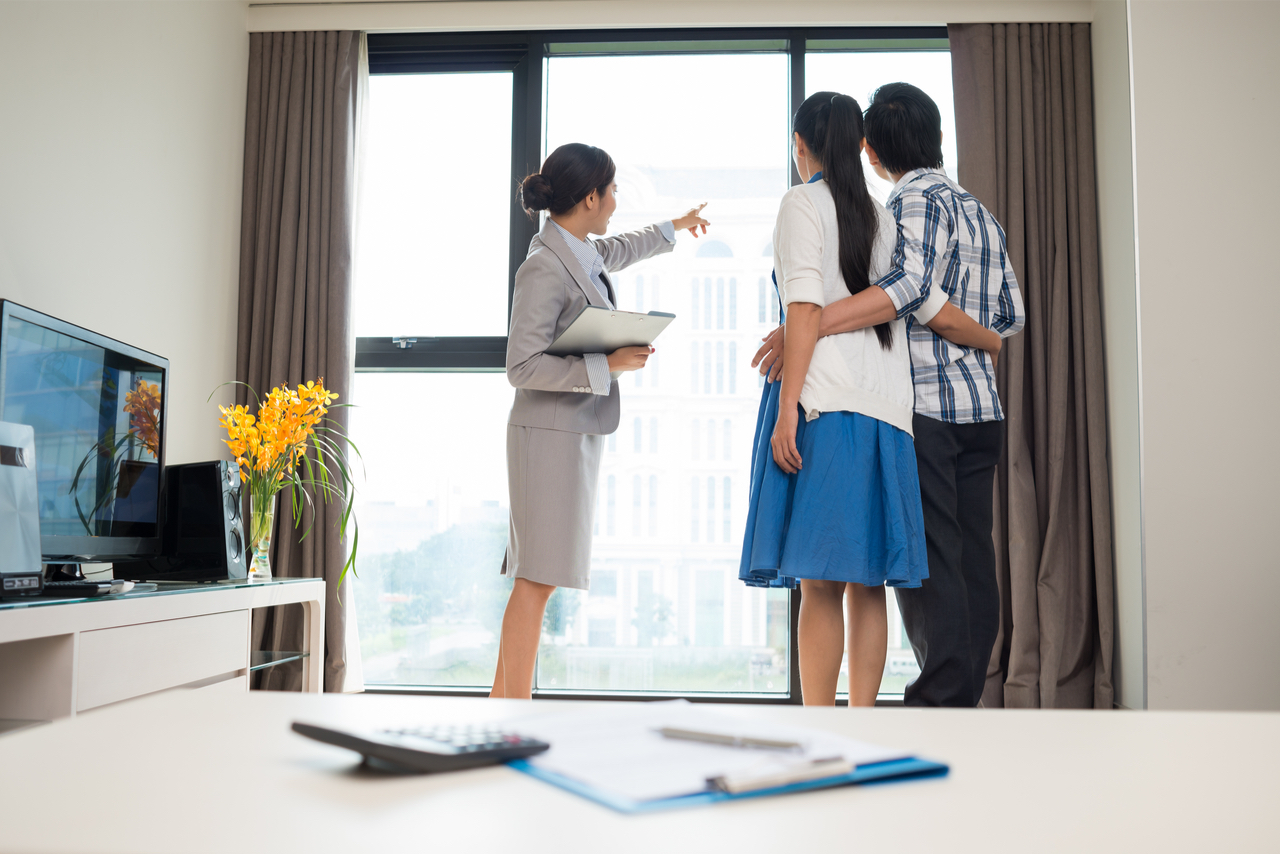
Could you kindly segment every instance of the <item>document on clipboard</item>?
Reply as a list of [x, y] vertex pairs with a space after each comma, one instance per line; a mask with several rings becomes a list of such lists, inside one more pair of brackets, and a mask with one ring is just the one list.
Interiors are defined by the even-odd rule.
[[[675, 318], [675, 314], [653, 311], [644, 313], [615, 310], [587, 305], [565, 331], [555, 339], [545, 352], [554, 356], [580, 356], [586, 353], [611, 353], [622, 347], [652, 345], [658, 336]], [[619, 373], [612, 373], [615, 379]]]
[[510, 763], [514, 769], [624, 813], [643, 812], [864, 783], [946, 775], [947, 765], [914, 756], [911, 752], [875, 745], [821, 731], [754, 721], [748, 716], [737, 717], [679, 701], [565, 711], [534, 712], [508, 724], [553, 745], [545, 754]]

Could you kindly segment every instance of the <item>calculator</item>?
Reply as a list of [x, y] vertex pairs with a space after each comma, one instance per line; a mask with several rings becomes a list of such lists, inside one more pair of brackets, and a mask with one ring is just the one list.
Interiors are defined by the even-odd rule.
[[389, 766], [388, 770], [427, 772], [443, 772], [499, 763], [530, 756], [546, 751], [550, 747], [548, 743], [519, 735], [494, 725], [445, 725], [415, 728], [372, 729], [366, 730], [351, 728], [337, 729], [295, 721], [291, 727], [293, 731], [318, 741], [352, 750], [362, 754], [365, 764], [375, 767]]

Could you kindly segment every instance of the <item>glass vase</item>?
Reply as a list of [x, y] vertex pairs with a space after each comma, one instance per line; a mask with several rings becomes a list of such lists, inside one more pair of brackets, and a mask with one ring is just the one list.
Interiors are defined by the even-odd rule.
[[251, 582], [271, 581], [272, 577], [270, 558], [270, 550], [274, 526], [274, 519], [277, 495], [264, 496], [250, 494], [249, 526], [248, 538], [251, 555], [248, 577]]

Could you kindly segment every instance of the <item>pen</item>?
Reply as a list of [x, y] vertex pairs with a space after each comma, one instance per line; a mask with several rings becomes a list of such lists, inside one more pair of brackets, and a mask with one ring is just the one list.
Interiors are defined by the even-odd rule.
[[803, 745], [797, 742], [734, 735], [669, 727], [663, 727], [657, 730], [665, 738], [695, 741], [742, 748], [777, 750], [789, 751], [802, 749]]

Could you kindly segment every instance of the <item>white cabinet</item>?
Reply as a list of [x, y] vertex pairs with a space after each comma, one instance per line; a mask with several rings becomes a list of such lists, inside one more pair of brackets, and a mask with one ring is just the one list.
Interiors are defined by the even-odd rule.
[[323, 636], [325, 584], [322, 579], [281, 579], [274, 582], [195, 585], [98, 600], [3, 602], [0, 606], [0, 719], [51, 720], [156, 692], [181, 687], [225, 691], [246, 691], [251, 664], [250, 619], [252, 608], [298, 603], [304, 608], [303, 690], [319, 692], [322, 686]]

